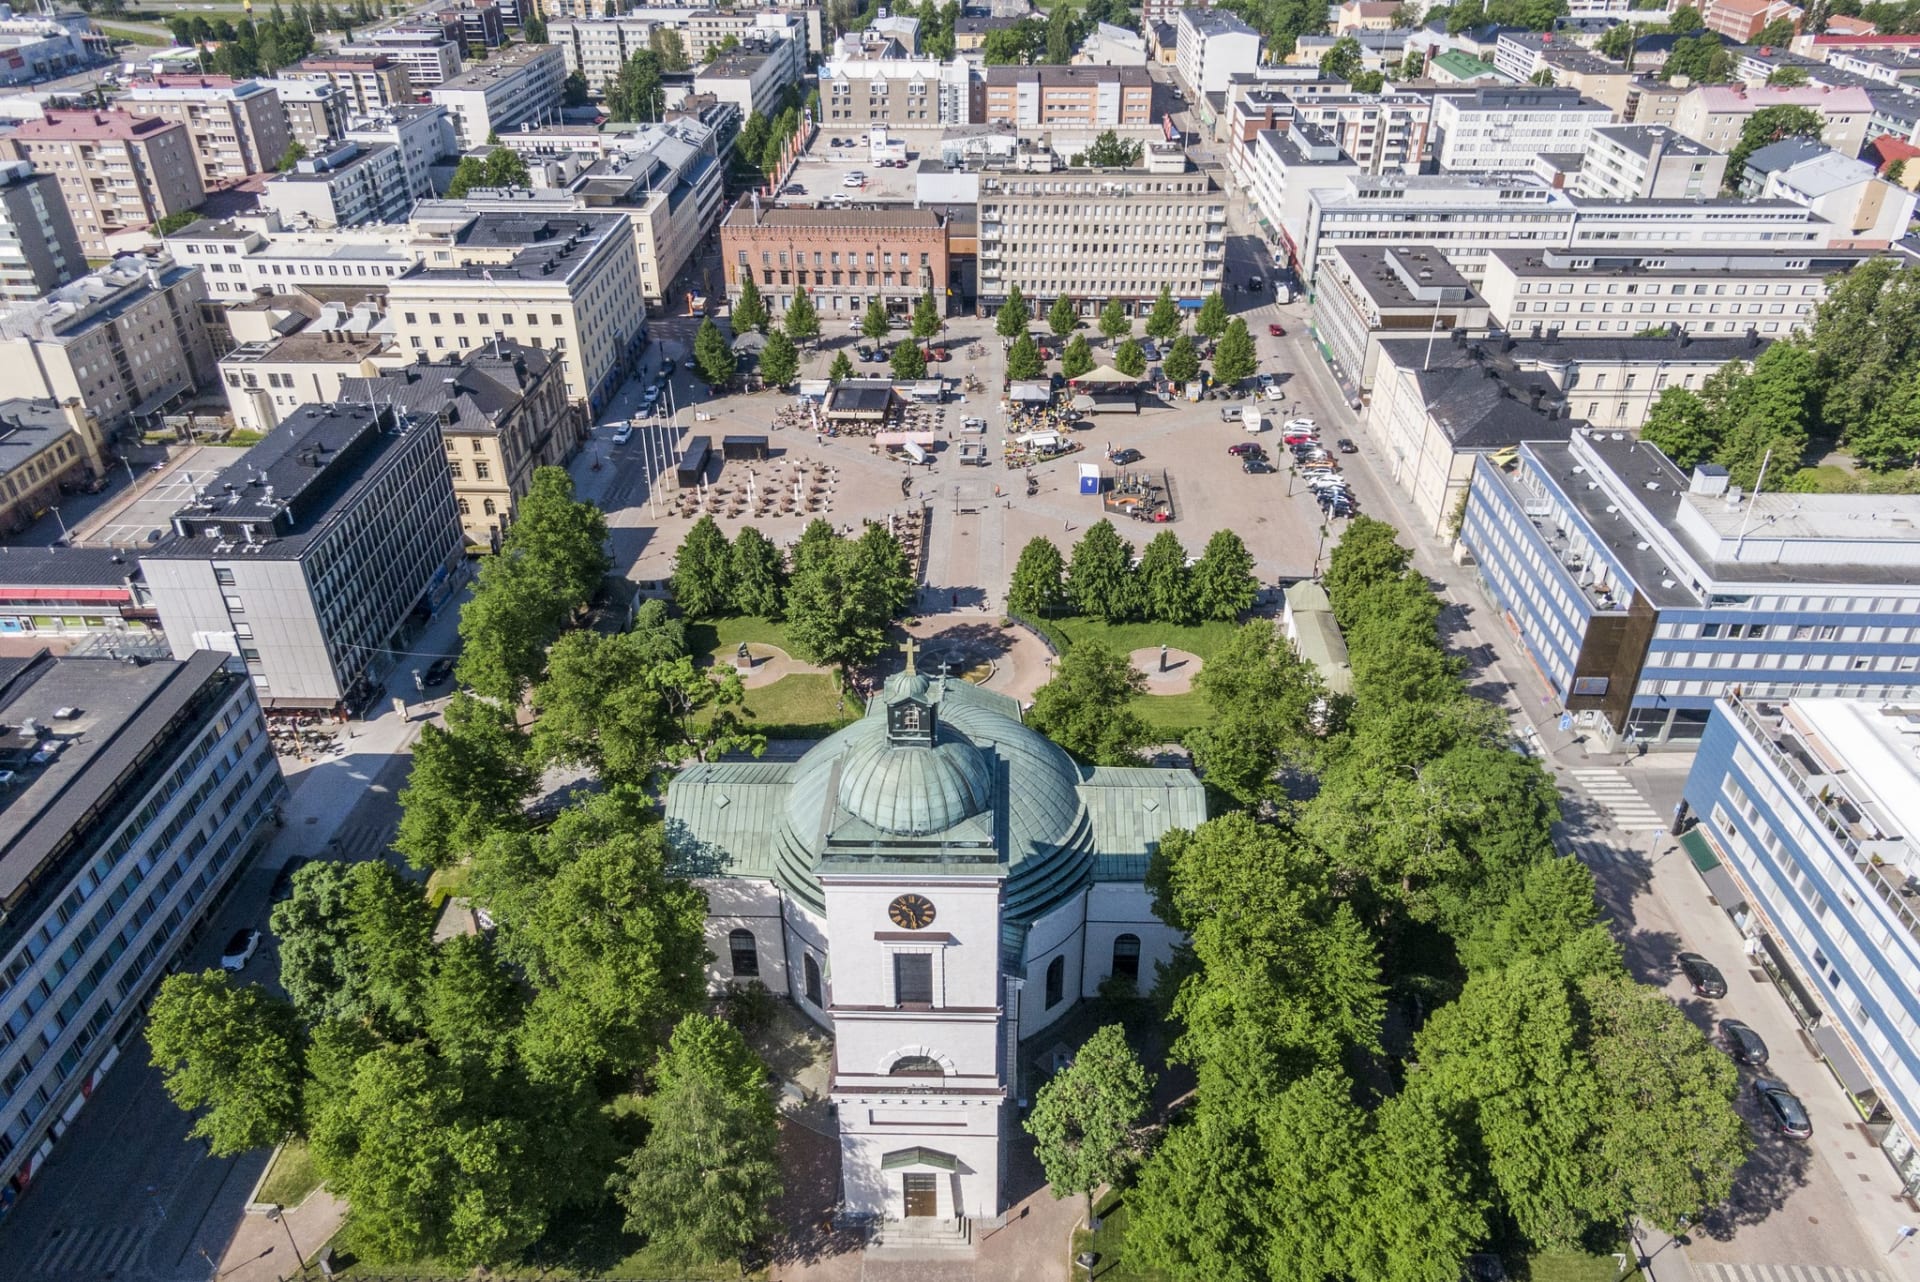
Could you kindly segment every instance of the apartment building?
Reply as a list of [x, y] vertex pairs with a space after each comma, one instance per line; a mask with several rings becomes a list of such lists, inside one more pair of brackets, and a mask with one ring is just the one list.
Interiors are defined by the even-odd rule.
[[13, 534], [26, 528], [71, 489], [91, 488], [105, 480], [108, 463], [100, 425], [79, 403], [11, 397], [0, 401], [0, 531]]
[[23, 302], [0, 314], [0, 385], [19, 396], [78, 401], [110, 434], [213, 382], [214, 358], [199, 307], [206, 296], [201, 272], [163, 256], [155, 259], [123, 258], [31, 302]]
[[9, 159], [29, 161], [37, 171], [54, 176], [85, 255], [102, 258], [111, 256], [110, 236], [144, 228], [167, 216], [197, 208], [206, 196], [191, 138], [184, 123], [119, 111], [50, 112], [43, 120], [25, 122], [0, 139], [0, 151]]
[[1645, 199], [1669, 200], [1718, 196], [1724, 180], [1728, 156], [1664, 126], [1605, 125], [1594, 128], [1575, 185], [1576, 194], [1594, 198], [1622, 200]]
[[490, 342], [463, 357], [406, 366], [384, 376], [350, 380], [343, 392], [343, 400], [394, 406], [401, 414], [437, 420], [445, 446], [445, 459], [467, 548], [495, 552], [512, 523], [518, 501], [529, 492], [534, 469], [566, 462], [584, 439], [586, 423], [568, 398], [560, 363], [555, 352], [512, 342]]
[[1575, 214], [1567, 195], [1536, 180], [1499, 176], [1382, 174], [1354, 176], [1338, 187], [1310, 190], [1299, 258], [1302, 272], [1316, 278], [1337, 244], [1425, 243], [1435, 245], [1471, 283], [1478, 284], [1488, 250], [1501, 245], [1564, 245], [1571, 231]]
[[1261, 39], [1255, 30], [1227, 11], [1208, 8], [1185, 7], [1178, 10], [1174, 20], [1177, 33], [1177, 70], [1189, 93], [1197, 95], [1227, 91], [1232, 75], [1252, 73], [1260, 63]]
[[356, 43], [340, 46], [340, 55], [379, 55], [404, 68], [409, 86], [416, 93], [432, 89], [460, 75], [464, 64], [461, 45], [439, 27], [380, 30], [368, 33]]
[[408, 227], [393, 225], [298, 232], [287, 230], [271, 210], [265, 217], [239, 222], [196, 221], [167, 239], [168, 248], [180, 263], [201, 268], [207, 294], [213, 301], [231, 303], [250, 297], [258, 291], [288, 292], [307, 287], [352, 288], [366, 294], [381, 294], [390, 282], [415, 266], [422, 258]]
[[1698, 10], [1707, 30], [1719, 33], [1740, 44], [1752, 44], [1762, 29], [1781, 19], [1791, 21], [1797, 33], [1805, 16], [1804, 10], [1783, 0], [1701, 0]]
[[367, 116], [396, 105], [414, 101], [407, 66], [386, 53], [368, 52], [361, 54], [314, 55], [280, 71], [281, 79], [323, 81], [334, 86], [345, 98], [349, 116]]
[[370, 146], [385, 145], [395, 147], [408, 192], [416, 199], [431, 198], [435, 193], [432, 177], [433, 166], [458, 154], [458, 144], [451, 117], [445, 108], [436, 104], [400, 104], [352, 119], [341, 135], [345, 140]]
[[923, 293], [942, 290], [949, 278], [949, 231], [945, 216], [937, 210], [896, 204], [839, 209], [764, 206], [749, 195], [726, 213], [720, 228], [723, 261], [730, 290], [736, 290], [746, 275], [753, 274], [771, 309], [783, 313], [799, 288], [806, 288], [817, 310], [827, 318], [857, 318], [875, 298], [897, 314], [906, 314]]
[[1274, 128], [1284, 128], [1293, 123], [1312, 125], [1325, 133], [1367, 173], [1374, 174], [1396, 171], [1419, 173], [1433, 156], [1433, 96], [1392, 89], [1376, 94], [1307, 94], [1295, 87], [1285, 93], [1293, 101], [1289, 110], [1276, 110]]
[[[1681, 839], [1688, 857], [1744, 938], [1746, 954], [1772, 981], [1800, 1029], [1858, 1111], [1859, 1130], [1893, 1166], [1908, 1197], [1920, 1190], [1920, 956], [1920, 918], [1905, 891], [1919, 871], [1920, 812], [1914, 801], [1920, 794], [1920, 704], [1910, 682], [1890, 682], [1887, 700], [1819, 697], [1814, 686], [1785, 699], [1731, 693], [1714, 704], [1683, 791], [1683, 803], [1699, 820]], [[1885, 643], [1862, 647], [1877, 660], [1886, 653]]]
[[794, 39], [755, 39], [724, 51], [695, 71], [692, 91], [738, 107], [743, 119], [753, 114], [772, 115], [778, 112], [789, 87], [799, 82], [805, 70], [805, 50]]
[[153, 990], [198, 937], [232, 879], [264, 841], [285, 791], [258, 703], [247, 680], [212, 653], [137, 665], [110, 658], [55, 658], [43, 650], [30, 658], [9, 660], [0, 676], [0, 712], [9, 728], [0, 756], [11, 777], [0, 812], [0, 1134], [0, 1187], [14, 1194], [40, 1174], [59, 1138], [136, 1036]]
[[96, 637], [108, 639], [112, 650], [139, 652], [154, 648], [164, 655], [164, 645], [156, 647], [150, 634], [157, 621], [146, 598], [144, 583], [138, 581], [136, 558], [120, 548], [12, 545], [0, 548], [0, 634], [17, 639], [42, 636], [69, 639]]
[[525, 122], [543, 123], [558, 117], [563, 100], [562, 86], [567, 73], [562, 52], [552, 45], [513, 46], [466, 71], [448, 78], [427, 91], [431, 102], [445, 108], [451, 117], [459, 149], [466, 150], [483, 146], [490, 134], [503, 134]]
[[604, 16], [600, 5], [579, 4], [580, 12], [562, 16], [554, 12], [560, 6], [549, 0], [548, 38], [561, 48], [569, 72], [580, 71], [595, 88], [616, 76], [632, 53], [650, 48], [654, 31], [670, 31], [677, 35], [691, 63], [698, 66], [729, 41], [745, 44], [752, 37], [795, 39], [803, 50], [823, 50], [820, 9], [714, 8], [700, 9], [645, 6], [611, 17]]
[[497, 337], [559, 352], [570, 397], [598, 413], [625, 379], [646, 337], [645, 303], [635, 286], [638, 268], [631, 223], [625, 216], [605, 213], [479, 212], [457, 202], [423, 202], [415, 210], [413, 227], [424, 242], [425, 264], [388, 282], [388, 310], [404, 347], [432, 359], [468, 352]]
[[1552, 88], [1483, 88], [1434, 94], [1432, 113], [1435, 152], [1441, 169], [1449, 173], [1492, 173], [1527, 172], [1540, 152], [1585, 152], [1593, 129], [1612, 122], [1612, 110], [1571, 90]]
[[462, 555], [462, 538], [437, 420], [399, 415], [390, 407], [342, 403], [302, 405], [240, 459], [212, 477], [173, 519], [171, 533], [141, 555], [141, 567], [176, 659], [209, 649], [239, 658], [268, 709], [363, 709], [374, 696], [414, 610], [439, 604]]
[[1313, 327], [1343, 385], [1364, 393], [1373, 389], [1381, 342], [1413, 333], [1445, 339], [1453, 330], [1484, 331], [1488, 323], [1488, 306], [1438, 249], [1424, 245], [1400, 246], [1337, 246], [1315, 296]]
[[1095, 130], [1157, 128], [1153, 113], [1153, 80], [1144, 66], [996, 66], [985, 69], [985, 121], [1028, 129], [1058, 127]]
[[1570, 194], [1566, 199], [1575, 216], [1566, 245], [1606, 252], [1627, 249], [1769, 249], [1801, 252], [1833, 245], [1842, 238], [1840, 230], [1814, 211], [1785, 199], [1736, 200], [1731, 198], [1615, 201]]
[[1579, 726], [1609, 748], [1622, 742], [1698, 744], [1716, 700], [1735, 689], [1756, 700], [1806, 695], [1886, 699], [1920, 679], [1920, 539], [1910, 532], [1920, 520], [1920, 497], [1887, 495], [1743, 494], [1712, 464], [1684, 473], [1651, 445], [1618, 431], [1577, 431], [1565, 445], [1522, 445], [1511, 471], [1481, 460], [1474, 477], [1460, 536], [1491, 595]]
[[1824, 249], [1797, 252], [1688, 250], [1682, 249], [1620, 252], [1512, 247], [1491, 249], [1479, 284], [1495, 325], [1519, 334], [1541, 325], [1568, 334], [1631, 334], [1662, 326], [1697, 337], [1746, 333], [1750, 329], [1770, 339], [1794, 333], [1810, 324], [1832, 281], [1871, 255], [1862, 250]]
[[342, 140], [325, 153], [300, 160], [292, 171], [277, 174], [266, 182], [259, 198], [262, 206], [275, 212], [288, 226], [324, 229], [373, 223], [389, 223], [404, 219], [414, 200], [401, 164], [397, 147], [387, 143], [369, 144]]
[[121, 97], [135, 113], [184, 123], [192, 140], [203, 184], [209, 188], [243, 179], [252, 174], [274, 171], [292, 141], [286, 114], [274, 89], [256, 80], [236, 81], [226, 77], [206, 76], [194, 77], [162, 76], [129, 90]]
[[1175, 145], [1171, 165], [1159, 166], [1155, 147], [1148, 147], [1148, 169], [1077, 169], [1046, 174], [1003, 169], [982, 174], [979, 208], [978, 297], [984, 310], [995, 311], [1016, 284], [1025, 298], [1038, 302], [1067, 294], [1096, 306], [1100, 300], [1117, 300], [1134, 312], [1149, 309], [1163, 287], [1191, 307], [1220, 287], [1224, 262], [1226, 195], [1214, 172], [1189, 167]]
[[[1246, 151], [1246, 173], [1241, 182], [1254, 206], [1258, 227], [1274, 249], [1276, 260], [1300, 270], [1301, 246], [1293, 230], [1305, 226], [1313, 188], [1335, 188], [1360, 175], [1362, 168], [1325, 133], [1312, 125], [1296, 123], [1287, 131], [1261, 130]], [[1311, 273], [1301, 271], [1302, 280]]]
[[36, 172], [32, 164], [25, 161], [0, 161], [0, 299], [13, 301], [37, 298], [68, 282], [85, 270], [85, 259], [73, 221], [61, 196], [58, 182], [53, 174]]
[[1873, 104], [1864, 89], [1817, 86], [1785, 87], [1700, 85], [1692, 88], [1681, 102], [1672, 123], [1676, 131], [1717, 150], [1730, 151], [1738, 145], [1745, 123], [1755, 112], [1773, 106], [1801, 106], [1819, 113], [1826, 123], [1821, 139], [1828, 147], [1846, 157], [1857, 156], [1865, 140], [1865, 128], [1873, 112]]
[[511, 25], [501, 7], [490, 0], [461, 0], [433, 12], [442, 22], [452, 17], [460, 22], [464, 44], [468, 47], [496, 48], [505, 42], [509, 25], [518, 27], [517, 12]]
[[328, 80], [280, 78], [259, 81], [276, 95], [284, 112], [290, 139], [311, 154], [323, 150], [328, 142], [341, 136], [347, 125], [349, 114], [348, 97]]
[[[1543, 72], [1549, 74], [1555, 87], [1571, 90], [1601, 103], [1617, 114], [1623, 111], [1635, 77], [1624, 64], [1607, 59], [1580, 45], [1565, 32], [1537, 32], [1502, 30], [1495, 43], [1491, 66], [1516, 84], [1526, 85]], [[1654, 70], [1654, 58], [1645, 55], [1636, 57], [1636, 66], [1642, 71]]]
[[1625, 108], [1621, 115], [1622, 123], [1675, 127], [1680, 111], [1695, 90], [1691, 85], [1675, 85], [1648, 75], [1639, 75], [1631, 82]]
[[1761, 194], [1764, 198], [1786, 200], [1805, 207], [1835, 227], [1833, 244], [1865, 249], [1886, 249], [1909, 233], [1917, 203], [1914, 192], [1880, 177], [1873, 165], [1829, 151], [1769, 174]]
[[410, 357], [396, 350], [391, 335], [357, 329], [334, 316], [305, 325], [294, 332], [260, 341], [242, 342], [219, 360], [219, 372], [237, 429], [266, 434], [304, 405], [344, 401], [343, 386], [349, 381], [369, 378], [405, 363]]
[[875, 59], [833, 59], [820, 68], [818, 79], [822, 127], [831, 130], [881, 128], [902, 130], [940, 128], [980, 123], [985, 117], [985, 85], [967, 60], [956, 57], [948, 63], [929, 58]]
[[675, 283], [719, 221], [724, 204], [725, 166], [719, 155], [719, 132], [695, 119], [684, 118], [665, 124], [651, 124], [610, 141], [606, 155], [583, 172], [569, 188], [581, 208], [626, 214], [633, 228], [641, 294], [649, 307], [664, 306]]

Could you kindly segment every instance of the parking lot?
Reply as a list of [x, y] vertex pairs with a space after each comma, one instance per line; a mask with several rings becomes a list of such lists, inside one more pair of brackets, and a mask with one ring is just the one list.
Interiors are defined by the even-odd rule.
[[[911, 201], [915, 196], [914, 164], [921, 156], [920, 148], [909, 140], [907, 168], [883, 168], [872, 160], [865, 130], [834, 131], [823, 129], [806, 155], [798, 163], [779, 202], [811, 206], [844, 195], [850, 202]], [[855, 171], [864, 176], [864, 186], [847, 186], [846, 178]], [[839, 148], [831, 144], [837, 139], [852, 143]]]
[[218, 446], [192, 446], [174, 451], [158, 474], [144, 474], [133, 496], [105, 505], [73, 529], [74, 543], [136, 548], [146, 547], [171, 528], [171, 516], [192, 499], [196, 488], [206, 485], [220, 470], [242, 458], [242, 450]]

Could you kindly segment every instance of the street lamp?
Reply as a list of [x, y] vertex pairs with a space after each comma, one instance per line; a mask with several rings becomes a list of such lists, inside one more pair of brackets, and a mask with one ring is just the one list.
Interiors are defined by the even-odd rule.
[[303, 1256], [294, 1240], [283, 1206], [278, 1204], [271, 1205], [266, 1213], [268, 1220], [279, 1222], [286, 1234], [290, 1247], [293, 1251], [297, 1275], [304, 1276], [306, 1267]]
[[49, 510], [54, 514], [61, 529], [61, 541], [64, 543], [70, 543], [70, 535], [64, 523], [64, 519], [60, 513], [59, 506], [51, 506]]
[[1320, 572], [1320, 565], [1325, 541], [1328, 531], [1328, 526], [1324, 522], [1319, 525], [1317, 544], [1313, 570], [1314, 577], [1318, 579]]

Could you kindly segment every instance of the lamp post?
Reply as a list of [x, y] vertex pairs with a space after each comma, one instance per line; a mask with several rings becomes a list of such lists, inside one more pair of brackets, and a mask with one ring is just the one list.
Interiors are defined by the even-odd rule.
[[1320, 565], [1325, 541], [1328, 531], [1328, 527], [1324, 522], [1319, 525], [1317, 544], [1313, 570], [1314, 578], [1318, 578], [1320, 574]]
[[56, 504], [49, 509], [55, 516], [61, 530], [61, 542], [66, 543], [70, 542], [70, 535], [64, 523], [64, 519], [60, 513], [59, 507]]
[[304, 1276], [306, 1268], [304, 1258], [293, 1237], [283, 1206], [275, 1203], [267, 1212], [267, 1218], [281, 1224], [294, 1255], [296, 1275]]

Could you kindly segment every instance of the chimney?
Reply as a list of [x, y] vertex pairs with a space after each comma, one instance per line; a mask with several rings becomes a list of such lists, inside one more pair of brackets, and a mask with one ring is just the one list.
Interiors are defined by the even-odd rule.
[[1536, 413], [1540, 410], [1545, 388], [1534, 387], [1529, 390], [1528, 396], [1530, 409]]

